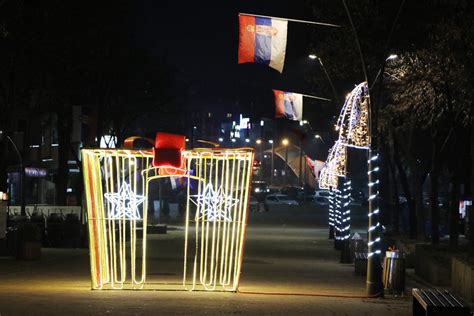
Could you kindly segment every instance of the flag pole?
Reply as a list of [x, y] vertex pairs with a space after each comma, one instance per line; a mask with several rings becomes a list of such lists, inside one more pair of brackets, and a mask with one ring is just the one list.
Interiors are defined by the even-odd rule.
[[300, 94], [305, 97], [321, 100], [326, 101], [332, 102], [331, 101], [333, 100], [325, 98], [321, 97], [314, 96], [305, 94]]
[[246, 16], [253, 16], [258, 17], [269, 18], [273, 19], [278, 20], [288, 21], [301, 23], [318, 25], [332, 27], [342, 27], [339, 25], [327, 23], [310, 21], [295, 19], [283, 18], [270, 16], [253, 14], [245, 13], [239, 13], [239, 16], [243, 15]]

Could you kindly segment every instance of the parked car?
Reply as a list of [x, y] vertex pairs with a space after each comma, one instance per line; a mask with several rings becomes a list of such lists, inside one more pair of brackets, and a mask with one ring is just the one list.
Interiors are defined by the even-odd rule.
[[289, 196], [291, 199], [296, 200], [302, 199], [302, 198], [304, 195], [304, 191], [302, 187], [294, 186], [288, 186], [281, 189], [281, 193]]
[[256, 194], [262, 194], [269, 193], [270, 191], [270, 190], [267, 183], [264, 181], [252, 181], [252, 192]]
[[315, 199], [320, 197], [329, 198], [331, 194], [329, 190], [316, 190], [313, 196], [314, 198]]
[[329, 205], [329, 199], [326, 197], [317, 197], [313, 199], [313, 203], [315, 203], [317, 205], [324, 206]]
[[266, 196], [265, 200], [265, 204], [268, 205], [299, 205], [298, 202], [292, 199], [288, 196], [283, 194], [270, 194]]

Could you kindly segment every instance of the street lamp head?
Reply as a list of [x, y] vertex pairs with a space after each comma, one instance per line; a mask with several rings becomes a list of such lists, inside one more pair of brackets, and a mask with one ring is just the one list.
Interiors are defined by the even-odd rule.
[[398, 57], [398, 55], [394, 54], [392, 54], [388, 56], [386, 60], [386, 61], [391, 60], [397, 59]]
[[282, 145], [284, 146], [288, 146], [289, 142], [287, 138], [286, 138], [282, 140]]
[[251, 142], [250, 141], [250, 139], [246, 138], [245, 141], [247, 143]]
[[257, 139], [256, 142], [256, 144], [260, 145], [262, 143], [261, 139]]
[[313, 60], [318, 58], [317, 57], [315, 54], [314, 54], [309, 54], [308, 57]]
[[315, 138], [321, 138], [321, 137], [318, 133], [317, 135], [316, 133]]
[[219, 142], [223, 142], [223, 138], [221, 137], [219, 138], [218, 139]]
[[273, 140], [271, 140], [267, 141], [271, 144], [273, 144]]

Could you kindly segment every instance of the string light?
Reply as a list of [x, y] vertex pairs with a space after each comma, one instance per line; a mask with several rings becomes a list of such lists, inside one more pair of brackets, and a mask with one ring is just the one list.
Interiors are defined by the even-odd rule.
[[[240, 280], [246, 226], [253, 159], [253, 149], [236, 149], [202, 150], [182, 151], [186, 164], [183, 169], [175, 168], [186, 180], [187, 199], [186, 206], [185, 237], [182, 289], [193, 290], [199, 289], [210, 290], [236, 291]], [[152, 166], [153, 154], [152, 150], [143, 150], [99, 149], [95, 150], [83, 149], [82, 153], [89, 233], [92, 289], [115, 288], [143, 289], [146, 285], [147, 221], [148, 200], [150, 184], [157, 179], [170, 177], [160, 172], [160, 168]], [[191, 179], [195, 179], [197, 194], [191, 195]], [[195, 235], [196, 242], [194, 252], [188, 240]], [[196, 217], [190, 218], [192, 204], [196, 205]], [[143, 238], [137, 238], [137, 227], [143, 228]], [[194, 260], [187, 260], [188, 253], [194, 253]], [[143, 207], [142, 217], [138, 209], [139, 204]], [[193, 221], [195, 229], [190, 229]], [[188, 263], [193, 266], [188, 270]]]
[[132, 191], [130, 186], [127, 182], [123, 182], [119, 192], [115, 193], [105, 193], [104, 196], [112, 205], [109, 216], [107, 216], [111, 219], [121, 219], [122, 217], [126, 219], [141, 219], [140, 213], [138, 209], [138, 206], [143, 203], [144, 199], [145, 199], [143, 195], [137, 195]]
[[344, 177], [346, 175], [347, 153], [347, 148], [339, 141], [337, 141], [329, 151], [328, 157], [325, 165], [320, 172], [319, 187], [323, 189], [335, 188], [338, 187], [338, 177], [340, 176]]
[[363, 82], [355, 87], [347, 97], [343, 106], [336, 125], [339, 132], [339, 141], [349, 147], [368, 149], [370, 145], [369, 120], [369, 103], [368, 86], [367, 82]]
[[212, 183], [208, 183], [204, 189], [203, 193], [199, 195], [193, 195], [190, 197], [196, 197], [196, 204], [200, 210], [200, 214], [204, 217], [209, 221], [216, 221], [220, 220], [229, 222], [233, 220], [232, 219], [229, 213], [233, 205], [235, 205], [239, 200], [226, 195], [224, 193], [221, 186], [216, 192], [213, 188]]
[[371, 257], [377, 254], [381, 254], [380, 247], [380, 243], [381, 239], [379, 235], [379, 232], [381, 225], [378, 218], [379, 212], [378, 202], [379, 190], [378, 186], [379, 184], [378, 173], [380, 169], [377, 164], [379, 156], [378, 152], [374, 155], [370, 149], [369, 154], [368, 164], [369, 172], [368, 170], [369, 180], [368, 184], [369, 192], [369, 196], [368, 200], [372, 201], [372, 205], [374, 205], [374, 209], [369, 211], [368, 216], [372, 225], [368, 229], [369, 234], [368, 243], [368, 257]]
[[[198, 195], [188, 197], [185, 234], [183, 285], [186, 290], [197, 290], [201, 289], [211, 291], [217, 290], [236, 291], [238, 287], [241, 271], [246, 224], [248, 213], [249, 190], [252, 172], [253, 158], [253, 150], [247, 149], [240, 149], [230, 150], [226, 149], [209, 151], [205, 149], [183, 152], [188, 164], [188, 169], [194, 166], [197, 178], [201, 180], [197, 185]], [[196, 213], [203, 216], [195, 216], [194, 229], [191, 229], [189, 218], [191, 202], [197, 206]], [[192, 234], [195, 238], [194, 247], [187, 241]], [[188, 253], [194, 253], [194, 261], [187, 260]], [[188, 262], [193, 262], [191, 269], [187, 268]], [[219, 190], [214, 191], [217, 186]]]

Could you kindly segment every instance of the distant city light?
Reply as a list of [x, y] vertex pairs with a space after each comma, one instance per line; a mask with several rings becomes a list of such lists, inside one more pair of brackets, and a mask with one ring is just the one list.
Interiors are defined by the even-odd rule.
[[321, 136], [317, 134], [316, 133], [315, 138], [321, 138]]
[[192, 128], [195, 130], [198, 128], [195, 126]]
[[240, 120], [238, 125], [236, 125], [236, 128], [239, 127], [239, 129], [247, 129], [249, 128], [250, 118], [244, 118], [242, 114], [240, 114]]
[[289, 144], [289, 140], [286, 138], [282, 140], [282, 145], [287, 146]]
[[246, 138], [245, 141], [247, 143], [251, 142], [250, 141], [250, 139]]
[[259, 146], [262, 142], [261, 139], [257, 139], [256, 142]]
[[234, 143], [237, 141], [235, 140], [237, 139], [233, 138], [230, 140]]
[[186, 138], [185, 141], [188, 142], [189, 142], [189, 138]]
[[223, 138], [221, 137], [219, 138], [218, 139], [219, 142], [223, 142]]
[[392, 55], [388, 56], [386, 60], [392, 60], [398, 58], [398, 55], [394, 54], [390, 54]]
[[262, 119], [260, 122], [260, 126], [264, 126], [264, 121]]
[[314, 54], [311, 54], [307, 56], [309, 57], [309, 58], [314, 60], [315, 59], [318, 57]]
[[271, 144], [273, 144], [273, 140], [271, 140], [267, 141]]

